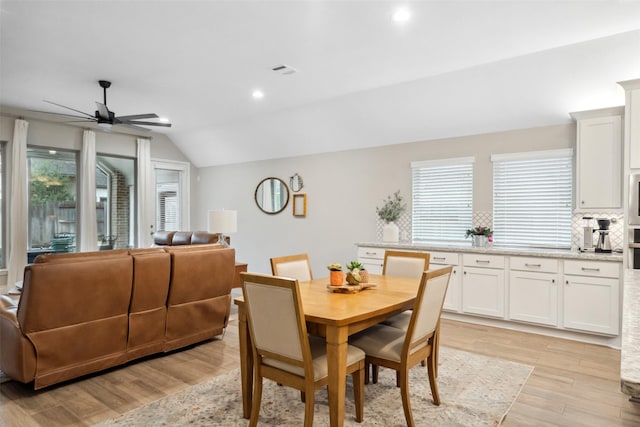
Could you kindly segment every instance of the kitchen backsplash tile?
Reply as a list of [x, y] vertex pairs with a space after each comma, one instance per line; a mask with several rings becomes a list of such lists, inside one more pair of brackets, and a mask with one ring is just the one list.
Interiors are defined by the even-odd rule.
[[[615, 223], [612, 222], [610, 226], [610, 235], [611, 247], [614, 249], [622, 249], [624, 238], [623, 216], [620, 212], [606, 211], [586, 214], [584, 213], [574, 213], [572, 217], [572, 248], [577, 249], [580, 245], [583, 229], [583, 222], [582, 217], [586, 215], [594, 217], [593, 224], [594, 228], [598, 228], [595, 219], [600, 218], [616, 219]], [[397, 223], [400, 233], [400, 239], [403, 243], [412, 241], [412, 223], [411, 212], [405, 211], [400, 217]], [[484, 211], [474, 211], [472, 221], [473, 227], [482, 226], [488, 226], [493, 228], [493, 221], [492, 212]], [[382, 228], [385, 222], [378, 218], [376, 224], [376, 241], [382, 241]], [[594, 245], [597, 241], [597, 232], [594, 235]]]

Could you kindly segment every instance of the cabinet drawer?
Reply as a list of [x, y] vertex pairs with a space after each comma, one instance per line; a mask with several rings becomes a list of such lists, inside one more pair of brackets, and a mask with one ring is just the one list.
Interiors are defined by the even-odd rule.
[[564, 274], [600, 277], [620, 278], [620, 264], [612, 262], [582, 261], [566, 260], [564, 263]]
[[531, 257], [510, 257], [510, 266], [511, 270], [543, 272], [556, 273], [558, 272], [558, 260], [554, 259]]
[[464, 253], [463, 256], [463, 260], [464, 266], [474, 267], [497, 268], [504, 268], [504, 263], [505, 257], [497, 255], [475, 254], [468, 254]]
[[430, 264], [441, 265], [454, 265], [454, 266], [459, 264], [458, 255], [457, 253], [445, 252], [430, 252]]
[[359, 258], [367, 258], [380, 259], [384, 259], [385, 252], [385, 248], [363, 247], [358, 247], [357, 256]]

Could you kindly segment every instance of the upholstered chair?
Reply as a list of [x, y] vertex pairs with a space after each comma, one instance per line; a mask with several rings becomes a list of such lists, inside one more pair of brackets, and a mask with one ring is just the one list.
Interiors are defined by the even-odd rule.
[[[280, 384], [302, 391], [305, 403], [304, 427], [309, 427], [313, 425], [315, 390], [328, 385], [328, 371], [325, 339], [308, 335], [301, 301], [298, 280], [243, 272], [243, 293], [247, 310], [254, 363], [254, 386], [252, 406], [249, 426], [257, 426], [262, 396], [263, 378], [270, 379]], [[356, 412], [356, 421], [361, 422], [363, 418], [364, 390], [364, 351], [348, 345], [346, 374], [352, 374]]]
[[[437, 341], [437, 333], [442, 309], [452, 269], [451, 265], [437, 270], [424, 272], [422, 277], [414, 307], [411, 313], [409, 325], [406, 331], [386, 325], [378, 324], [355, 335], [349, 340], [350, 344], [360, 348], [366, 353], [365, 365], [367, 370], [369, 365], [382, 366], [396, 370], [399, 374], [400, 390], [406, 422], [408, 426], [415, 426], [411, 410], [409, 388], [409, 369], [426, 359], [427, 370], [433, 401], [436, 406], [440, 404], [436, 370], [438, 346]], [[377, 383], [377, 368], [374, 368], [373, 382]]]
[[[383, 275], [403, 277], [411, 277], [420, 279], [424, 271], [429, 270], [430, 254], [425, 252], [391, 251], [387, 250], [385, 253], [383, 269]], [[389, 325], [405, 330], [407, 328], [411, 314], [409, 310], [384, 321], [383, 323]]]
[[270, 259], [272, 272], [274, 276], [286, 277], [296, 279], [301, 282], [313, 280], [308, 254], [303, 254], [292, 255], [280, 257], [275, 257]]

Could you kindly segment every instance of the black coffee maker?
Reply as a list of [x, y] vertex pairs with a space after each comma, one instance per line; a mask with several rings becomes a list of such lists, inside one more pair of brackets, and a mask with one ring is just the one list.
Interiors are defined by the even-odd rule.
[[609, 235], [609, 228], [611, 221], [608, 219], [597, 219], [599, 229], [594, 231], [599, 233], [598, 241], [595, 248], [595, 252], [604, 253], [610, 253], [612, 252], [610, 240]]

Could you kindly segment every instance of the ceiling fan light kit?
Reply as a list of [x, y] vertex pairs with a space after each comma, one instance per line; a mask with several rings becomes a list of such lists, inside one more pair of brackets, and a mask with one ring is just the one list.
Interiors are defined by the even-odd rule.
[[165, 119], [158, 122], [150, 121], [142, 121], [142, 119], [159, 119], [158, 115], [154, 113], [150, 113], [122, 116], [116, 116], [115, 112], [109, 110], [107, 106], [107, 89], [111, 86], [111, 82], [106, 80], [99, 80], [98, 83], [103, 89], [103, 103], [96, 102], [96, 109], [94, 115], [78, 110], [60, 104], [45, 100], [45, 102], [82, 114], [82, 116], [49, 112], [44, 113], [78, 118], [82, 122], [87, 121], [94, 122], [102, 129], [108, 131], [115, 125], [122, 126], [137, 130], [146, 131], [151, 131], [143, 126], [150, 126], [171, 127], [171, 124]]

